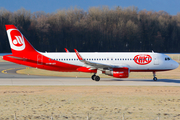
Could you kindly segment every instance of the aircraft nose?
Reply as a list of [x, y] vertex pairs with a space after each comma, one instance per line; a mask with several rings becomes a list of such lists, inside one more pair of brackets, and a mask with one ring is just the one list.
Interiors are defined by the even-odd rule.
[[173, 70], [174, 69], [178, 68], [179, 64], [178, 62], [174, 61], [172, 65], [173, 66]]

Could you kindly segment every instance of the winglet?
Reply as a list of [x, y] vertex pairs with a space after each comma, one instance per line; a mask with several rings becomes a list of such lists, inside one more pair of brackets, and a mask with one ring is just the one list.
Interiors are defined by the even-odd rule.
[[68, 49], [66, 48], [64, 48], [67, 54], [68, 53], [69, 53]]
[[83, 59], [79, 53], [75, 48], [74, 50], [79, 60], [83, 60]]

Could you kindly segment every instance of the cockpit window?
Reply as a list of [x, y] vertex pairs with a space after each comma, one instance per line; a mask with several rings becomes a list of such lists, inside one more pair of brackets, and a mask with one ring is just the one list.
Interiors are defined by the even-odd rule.
[[167, 58], [166, 56], [165, 61], [170, 60], [172, 59], [168, 57]]

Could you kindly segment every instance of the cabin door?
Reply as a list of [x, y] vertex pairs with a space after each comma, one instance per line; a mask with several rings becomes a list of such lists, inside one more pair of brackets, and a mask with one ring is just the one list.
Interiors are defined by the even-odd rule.
[[41, 55], [37, 55], [37, 65], [42, 65], [43, 63], [43, 56]]
[[152, 56], [154, 57], [154, 65], [159, 65], [159, 57], [156, 55]]

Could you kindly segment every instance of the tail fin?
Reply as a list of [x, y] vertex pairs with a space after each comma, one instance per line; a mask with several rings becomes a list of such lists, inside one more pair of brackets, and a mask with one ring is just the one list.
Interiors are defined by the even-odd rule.
[[23, 35], [14, 25], [5, 25], [9, 41], [12, 53], [13, 54], [20, 55], [24, 55], [30, 52], [36, 52], [36, 51], [33, 47]]

